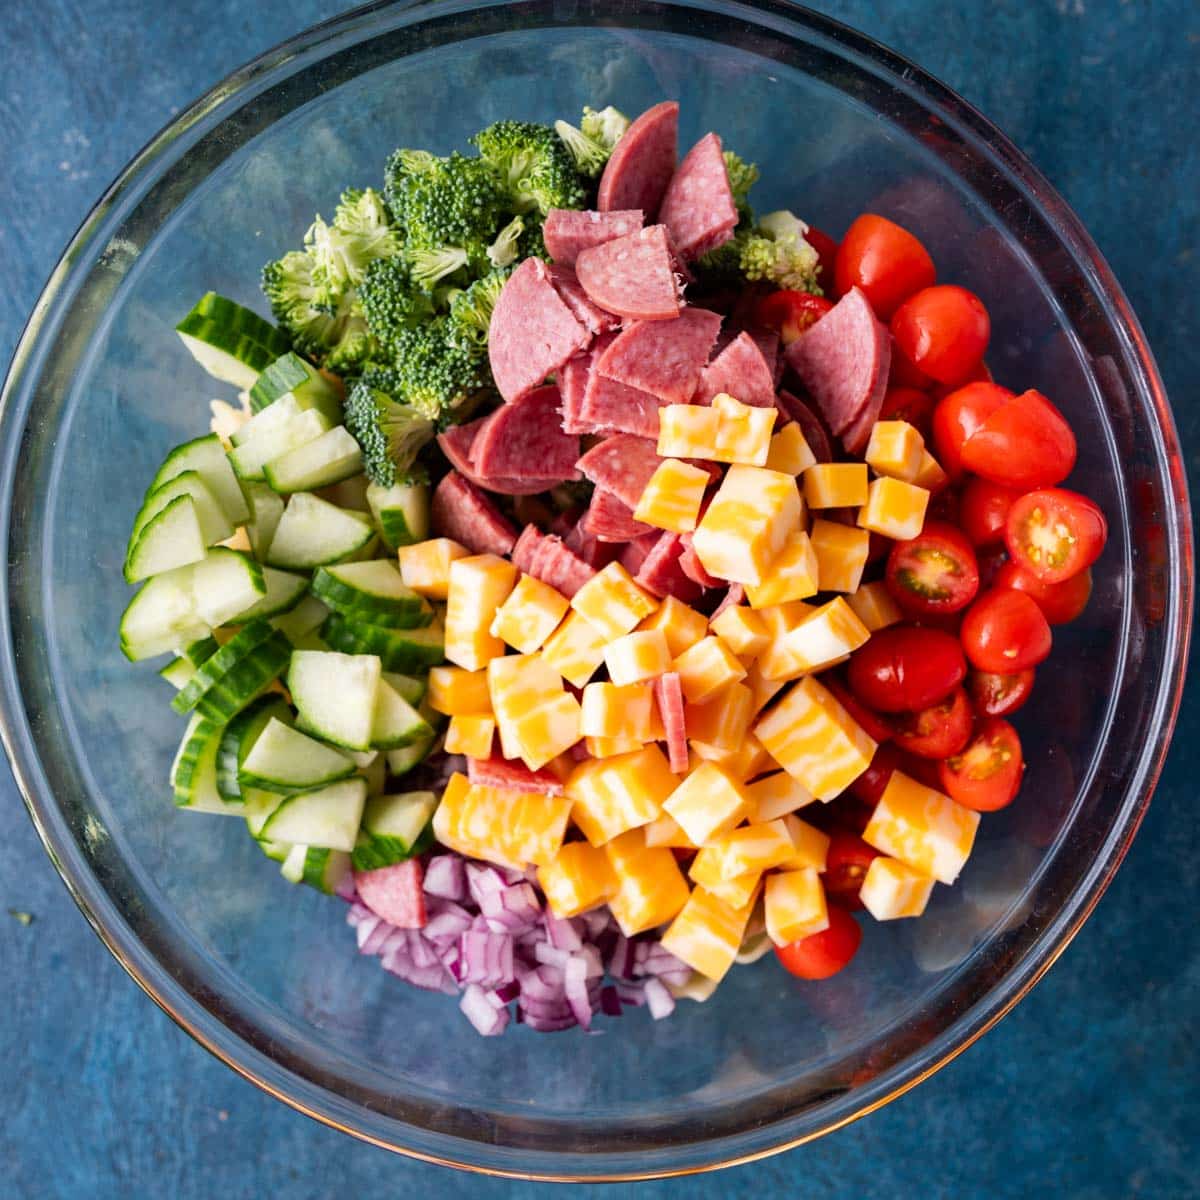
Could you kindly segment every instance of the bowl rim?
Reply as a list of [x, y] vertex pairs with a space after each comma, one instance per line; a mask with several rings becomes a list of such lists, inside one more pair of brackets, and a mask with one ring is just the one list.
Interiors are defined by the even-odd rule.
[[[496, 1177], [554, 1182], [622, 1182], [687, 1175], [752, 1162], [817, 1139], [887, 1105], [948, 1064], [991, 1029], [1024, 998], [1055, 963], [1090, 915], [1124, 858], [1144, 816], [1166, 758], [1182, 698], [1191, 632], [1193, 579], [1192, 534], [1187, 482], [1172, 412], [1148, 342], [1118, 282], [1078, 217], [1041, 173], [1001, 131], [962, 97], [910, 60], [848, 25], [787, 0], [761, 0], [752, 8], [735, 0], [717, 0], [718, 7], [737, 10], [750, 23], [768, 16], [835, 43], [841, 52], [864, 57], [876, 71], [903, 79], [930, 108], [942, 109], [983, 143], [1026, 188], [1078, 261], [1087, 264], [1129, 343], [1125, 349], [1138, 366], [1166, 459], [1167, 541], [1175, 586], [1166, 629], [1169, 670], [1164, 673], [1154, 698], [1164, 718], [1155, 738], [1143, 748], [1124, 796], [1125, 818], [1115, 823], [1089, 874], [1055, 917], [1054, 943], [1006, 998], [925, 1066], [898, 1080], [889, 1090], [815, 1129], [755, 1149], [686, 1166], [578, 1174], [493, 1166], [447, 1157], [395, 1143], [312, 1106], [261, 1076], [176, 1007], [151, 976], [153, 956], [140, 942], [131, 952], [101, 918], [95, 880], [72, 874], [61, 829], [54, 824], [55, 798], [39, 789], [29, 755], [30, 727], [19, 693], [12, 687], [14, 648], [7, 573], [0, 573], [0, 682], [0, 736], [29, 816], [50, 858], [86, 919], [125, 971], [176, 1024], [237, 1074], [301, 1113], [360, 1140], [421, 1161]], [[66, 302], [73, 265], [112, 209], [179, 137], [291, 59], [327, 48], [375, 14], [425, 11], [430, 16], [495, 6], [496, 0], [375, 0], [303, 30], [254, 57], [179, 112], [135, 154], [94, 205], [58, 259], [18, 340], [0, 395], [0, 446], [6, 457], [0, 468], [0, 535], [8, 542], [14, 449], [25, 429], [12, 410], [48, 317]], [[695, 8], [694, 0], [658, 0], [659, 8]], [[532, 1157], [548, 1163], [555, 1152], [532, 1151]]]

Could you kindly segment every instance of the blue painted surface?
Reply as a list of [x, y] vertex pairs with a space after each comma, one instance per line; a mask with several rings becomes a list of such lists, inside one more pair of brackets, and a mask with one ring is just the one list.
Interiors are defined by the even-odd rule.
[[[1051, 1189], [1069, 1197], [1200, 1195], [1192, 1152], [1200, 1140], [1195, 1034], [1200, 984], [1194, 782], [1200, 770], [1200, 704], [1193, 688], [1164, 780], [1128, 861], [1096, 913], [1054, 971], [1002, 1025], [932, 1080], [888, 1108], [827, 1140], [766, 1162], [698, 1180], [610, 1189], [605, 1194], [733, 1196], [803, 1192], [819, 1196], [1025, 1196]], [[257, 1092], [203, 1052], [151, 1005], [91, 934], [41, 851], [5, 768], [0, 768], [0, 973], [6, 984], [0, 1030], [0, 1195], [19, 1197], [259, 1197], [283, 1192], [294, 1200], [350, 1194], [522, 1197], [547, 1188], [483, 1180], [400, 1160], [320, 1127]], [[1065, 193], [1106, 253], [1149, 334], [1176, 408], [1194, 484], [1200, 460], [1200, 413], [1190, 399], [1200, 368], [1196, 265], [1200, 157], [1193, 134], [1200, 89], [1200, 10], [1186, 0], [1161, 0], [1152, 6], [1107, 0], [1007, 0], [952, 6], [925, 0], [853, 1], [821, 7], [918, 60], [996, 120]], [[101, 190], [137, 148], [187, 102], [252, 54], [348, 5], [302, 0], [279, 2], [104, 0], [11, 0], [4, 8], [0, 159], [5, 165], [0, 252], [8, 284], [0, 293], [0, 361], [6, 360], [58, 251]], [[34, 914], [28, 927], [5, 915], [6, 908]]]

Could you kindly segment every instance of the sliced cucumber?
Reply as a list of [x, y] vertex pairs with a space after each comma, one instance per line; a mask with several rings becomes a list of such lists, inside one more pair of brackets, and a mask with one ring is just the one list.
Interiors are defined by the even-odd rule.
[[301, 598], [297, 605], [289, 611], [272, 619], [271, 623], [288, 637], [294, 646], [307, 635], [317, 630], [329, 612], [328, 608], [314, 596], [308, 595]]
[[217, 500], [228, 520], [235, 525], [243, 524], [250, 516], [244, 496], [227, 458], [223, 445], [216, 434], [208, 434], [176, 447], [170, 452], [152, 481], [148, 490], [149, 495], [166, 483], [187, 471], [195, 471]]
[[122, 652], [133, 662], [177, 650], [211, 634], [211, 625], [197, 615], [193, 601], [192, 580], [194, 568], [185, 567], [149, 579], [133, 597], [123, 613], [119, 629]]
[[379, 656], [385, 670], [412, 673], [440, 663], [444, 658], [444, 632], [440, 621], [436, 620], [428, 627], [408, 630], [391, 629], [359, 621], [352, 621], [337, 613], [331, 613], [320, 628], [321, 637], [333, 649], [349, 654]]
[[407, 702], [385, 681], [381, 678], [378, 686], [371, 738], [372, 747], [382, 750], [390, 750], [408, 745], [432, 734], [432, 728], [411, 705]]
[[241, 803], [226, 803], [216, 787], [216, 764], [223, 728], [221, 724], [207, 719], [196, 713], [189, 722], [171, 771], [171, 781], [176, 806], [200, 812], [241, 815]]
[[249, 392], [250, 405], [253, 412], [258, 413], [290, 394], [303, 409], [320, 408], [335, 424], [341, 420], [341, 399], [335, 386], [321, 374], [317, 368], [295, 353], [291, 351], [272, 362], [260, 375]]
[[398, 673], [385, 671], [382, 677], [390, 686], [396, 690], [405, 701], [411, 705], [416, 706], [423, 700], [427, 690], [427, 679]]
[[365, 514], [370, 512], [366, 497], [368, 483], [365, 475], [357, 474], [317, 490], [317, 494], [323, 499], [342, 508]]
[[381, 676], [381, 666], [378, 658], [369, 655], [297, 650], [292, 655], [287, 682], [304, 728], [326, 741], [351, 750], [365, 751], [370, 749], [376, 698]]
[[[229, 454], [229, 461], [238, 478], [244, 481], [265, 481], [264, 467], [267, 463], [285, 456], [290, 452], [316, 440], [331, 428], [329, 420], [320, 411], [310, 410], [295, 415], [280, 423], [273, 423], [270, 428], [264, 429], [241, 441]], [[273, 408], [254, 420], [260, 420], [273, 414]]]
[[401, 776], [423, 761], [429, 754], [434, 744], [434, 736], [416, 741], [410, 745], [386, 752], [386, 759], [388, 770], [393, 776]]
[[172, 705], [176, 712], [197, 711], [215, 721], [226, 722], [261, 693], [286, 667], [291, 654], [291, 645], [283, 635], [262, 620], [255, 620], [244, 627], [210, 659], [199, 668], [195, 677], [174, 698]]
[[279, 794], [247, 788], [243, 793], [243, 811], [249, 832], [256, 840], [260, 840], [263, 827], [271, 815], [283, 801]]
[[290, 347], [288, 337], [268, 321], [233, 301], [209, 291], [176, 327], [177, 332], [195, 359], [209, 374], [242, 390], [251, 388], [265, 369]]
[[312, 580], [312, 592], [332, 609], [355, 621], [359, 620], [390, 628], [412, 628], [429, 624], [433, 615], [427, 601], [404, 584], [397, 566], [389, 560], [374, 560], [318, 568]]
[[135, 542], [128, 549], [124, 572], [125, 582], [132, 583], [201, 561], [205, 556], [207, 547], [193, 499], [186, 494], [174, 498], [143, 527]]
[[261, 832], [265, 839], [352, 852], [358, 831], [366, 798], [366, 783], [358, 777], [333, 783], [323, 788], [288, 796], [266, 821]]
[[284, 500], [264, 482], [246, 481], [244, 489], [250, 513], [246, 529], [255, 558], [260, 562], [266, 561], [270, 546], [284, 509]]
[[344, 510], [306, 493], [296, 493], [289, 501], [277, 528], [268, 553], [268, 560], [272, 566], [291, 569], [310, 569], [343, 561], [365, 548], [375, 537], [370, 520], [362, 515]]
[[322, 892], [331, 895], [335, 894], [352, 871], [351, 856], [343, 851], [316, 847], [308, 847], [303, 864], [301, 882]]
[[381, 795], [385, 790], [387, 770], [386, 759], [383, 754], [376, 754], [367, 765], [358, 767], [358, 774], [366, 781], [368, 796]]
[[220, 644], [215, 637], [210, 635], [190, 643], [184, 647], [180, 654], [195, 666], [199, 666], [220, 649]]
[[203, 560], [189, 568], [193, 607], [198, 617], [214, 628], [234, 620], [267, 593], [262, 569], [248, 553], [223, 547], [216, 547], [209, 550]]
[[148, 494], [135, 518], [129, 541], [132, 546], [149, 521], [177, 497], [187, 495], [193, 499], [206, 545], [214, 545], [232, 536], [235, 528], [214, 494], [197, 471], [189, 470], [181, 473]]
[[288, 722], [293, 719], [291, 709], [278, 694], [267, 694], [253, 701], [228, 722], [223, 735], [217, 761], [217, 787], [223, 798], [230, 799], [243, 798], [250, 788], [243, 786], [240, 777], [241, 766], [260, 734], [272, 719]]
[[303, 881], [305, 860], [308, 852], [308, 847], [304, 845], [292, 845], [288, 843], [272, 843], [275, 844], [290, 845], [289, 851], [281, 861], [280, 873], [289, 883], [298, 884]]
[[372, 870], [388, 866], [411, 857], [438, 804], [438, 798], [433, 792], [419, 791], [404, 794], [375, 796], [366, 801], [357, 842], [352, 855], [354, 868], [358, 870]]
[[239, 769], [239, 779], [243, 786], [286, 794], [310, 790], [354, 775], [357, 769], [353, 761], [337, 750], [303, 734], [282, 721], [272, 718], [261, 731]]
[[278, 493], [309, 491], [329, 486], [362, 472], [362, 454], [358, 441], [341, 425], [332, 428], [314, 440], [267, 462], [263, 469], [266, 482]]
[[269, 433], [275, 433], [289, 422], [306, 410], [293, 396], [285, 396], [267, 410], [257, 412], [237, 430], [232, 435], [230, 440], [233, 447], [239, 447], [259, 436]]
[[270, 567], [262, 567], [262, 574], [266, 593], [248, 609], [233, 619], [234, 623], [242, 623], [252, 619], [272, 617], [289, 612], [298, 605], [308, 591], [309, 581], [307, 576], [278, 570]]
[[429, 536], [430, 522], [430, 509], [428, 489], [424, 484], [398, 484], [388, 487], [372, 484], [367, 489], [366, 498], [377, 528], [384, 542], [391, 550], [425, 540]]
[[196, 665], [190, 662], [186, 657], [180, 656], [159, 670], [159, 675], [178, 690], [183, 688], [193, 677], [197, 669]]

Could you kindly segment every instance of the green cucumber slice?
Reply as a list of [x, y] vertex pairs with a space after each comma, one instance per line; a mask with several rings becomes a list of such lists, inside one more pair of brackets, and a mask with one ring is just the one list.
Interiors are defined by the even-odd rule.
[[419, 791], [397, 795], [382, 795], [368, 798], [364, 806], [361, 826], [352, 856], [354, 869], [364, 871], [385, 867], [412, 857], [438, 803], [438, 798], [433, 792]]
[[196, 713], [189, 722], [172, 767], [170, 778], [176, 806], [194, 811], [225, 815], [241, 815], [242, 804], [224, 802], [216, 786], [216, 762], [223, 729], [221, 724], [207, 719]]
[[293, 351], [279, 357], [262, 372], [250, 390], [249, 397], [252, 411], [257, 414], [289, 395], [304, 409], [317, 408], [325, 412], [332, 422], [339, 423], [341, 419], [341, 402], [337, 389], [312, 365]]
[[230, 436], [230, 441], [233, 447], [237, 448], [259, 436], [269, 433], [275, 433], [307, 409], [301, 406], [294, 397], [285, 396], [267, 410], [255, 414]]
[[353, 851], [366, 797], [366, 784], [361, 778], [350, 778], [319, 789], [288, 796], [265, 822], [260, 835], [267, 839], [348, 852]]
[[404, 545], [413, 544], [428, 539], [430, 527], [430, 507], [428, 489], [424, 484], [398, 484], [388, 487], [372, 484], [367, 487], [366, 498], [377, 528], [385, 544], [393, 551]]
[[284, 500], [265, 482], [246, 481], [244, 489], [250, 513], [246, 528], [255, 558], [260, 562], [266, 562], [271, 543], [284, 510]]
[[290, 347], [287, 336], [259, 315], [229, 299], [209, 291], [176, 327], [177, 332], [195, 359], [209, 374], [242, 390], [251, 389], [261, 372]]
[[360, 473], [362, 469], [362, 453], [358, 443], [344, 427], [339, 425], [328, 430], [315, 439], [267, 461], [263, 468], [264, 480], [278, 493], [290, 493], [313, 490], [331, 485]]
[[250, 517], [244, 496], [228, 460], [223, 446], [217, 435], [210, 433], [176, 447], [169, 453], [153, 479], [147, 492], [148, 496], [168, 482], [187, 471], [195, 471], [214, 496], [229, 521], [234, 525], [241, 525]]
[[[328, 419], [316, 409], [298, 413], [280, 424], [256, 433], [239, 443], [229, 454], [229, 462], [238, 478], [244, 481], [265, 481], [265, 465], [319, 438], [332, 427]], [[264, 413], [263, 417], [273, 414], [276, 408]]]
[[220, 649], [220, 644], [215, 637], [210, 635], [187, 644], [181, 652], [193, 665], [199, 666]]
[[368, 796], [381, 795], [385, 790], [387, 770], [386, 759], [383, 754], [376, 754], [366, 766], [359, 766], [358, 771], [360, 777], [364, 779], [367, 785]]
[[289, 501], [277, 528], [268, 553], [268, 562], [274, 566], [290, 569], [313, 569], [345, 560], [365, 548], [374, 539], [374, 531], [369, 518], [337, 507], [307, 493], [295, 493]]
[[287, 612], [271, 619], [271, 623], [288, 637], [294, 646], [307, 635], [317, 630], [329, 612], [328, 608], [313, 595], [303, 596], [295, 607]]
[[329, 646], [343, 653], [378, 656], [385, 670], [412, 673], [440, 663], [444, 660], [444, 631], [440, 621], [436, 620], [427, 627], [407, 630], [391, 629], [347, 618], [335, 612], [329, 615], [321, 627], [320, 635]]
[[177, 650], [211, 634], [211, 626], [197, 615], [193, 602], [192, 585], [193, 567], [184, 567], [148, 580], [130, 601], [121, 618], [119, 629], [121, 650], [133, 662]]
[[316, 847], [308, 847], [301, 873], [301, 882], [326, 894], [334, 895], [352, 871], [351, 856], [343, 851]]
[[308, 851], [308, 847], [304, 845], [293, 845], [285, 842], [271, 844], [289, 845], [290, 849], [286, 855], [281, 861], [280, 874], [289, 882], [295, 884], [302, 882], [304, 874], [304, 864]]
[[317, 570], [312, 581], [312, 592], [331, 608], [349, 618], [392, 628], [412, 628], [429, 624], [433, 616], [431, 608], [423, 598], [404, 584], [397, 566], [389, 560], [373, 560], [322, 567]]
[[423, 699], [427, 690], [427, 679], [398, 673], [385, 671], [382, 677], [391, 687], [395, 689], [406, 702], [414, 706], [418, 705]]
[[265, 725], [239, 767], [239, 780], [243, 786], [285, 794], [311, 790], [354, 775], [357, 769], [353, 761], [337, 750], [303, 734], [277, 718], [270, 718]]
[[134, 543], [129, 546], [124, 571], [125, 582], [132, 583], [203, 560], [207, 548], [194, 501], [190, 495], [178, 495], [146, 523]]
[[185, 686], [195, 674], [197, 667], [186, 658], [180, 655], [158, 671], [159, 675], [178, 690]]
[[272, 617], [286, 613], [296, 607], [308, 591], [309, 581], [307, 576], [278, 570], [270, 567], [262, 567], [262, 575], [266, 593], [248, 609], [233, 619], [234, 623], [243, 623], [251, 619]]
[[199, 668], [195, 677], [173, 698], [172, 707], [178, 712], [187, 712], [194, 708], [214, 721], [226, 722], [261, 693], [287, 667], [292, 647], [285, 637], [263, 620], [255, 620], [245, 626], [211, 658]]
[[376, 698], [381, 676], [381, 662], [373, 656], [329, 652], [297, 650], [292, 655], [287, 682], [303, 728], [326, 741], [351, 750], [365, 751], [370, 749]]
[[132, 546], [149, 521], [177, 497], [187, 495], [193, 499], [206, 545], [214, 545], [232, 536], [235, 528], [212, 491], [197, 471], [190, 470], [182, 472], [148, 494], [135, 518], [129, 541]]
[[256, 840], [260, 840], [262, 829], [268, 819], [283, 800], [279, 794], [248, 788], [243, 791], [243, 811], [249, 832]]
[[381, 677], [376, 696], [376, 706], [372, 726], [371, 745], [377, 749], [389, 750], [408, 745], [432, 734], [432, 728], [412, 706], [407, 702]]
[[267, 593], [262, 569], [248, 553], [224, 547], [216, 547], [209, 550], [204, 559], [190, 567], [192, 602], [197, 616], [213, 628], [226, 624], [248, 609]]
[[391, 775], [399, 777], [416, 766], [428, 756], [433, 747], [435, 739], [432, 735], [427, 738], [420, 739], [407, 746], [386, 752], [386, 758], [387, 768]]
[[242, 786], [239, 772], [242, 764], [261, 733], [271, 720], [289, 721], [293, 719], [291, 709], [278, 694], [267, 694], [256, 699], [229, 721], [223, 734], [217, 760], [217, 787], [222, 797], [228, 800], [244, 798], [251, 788]]

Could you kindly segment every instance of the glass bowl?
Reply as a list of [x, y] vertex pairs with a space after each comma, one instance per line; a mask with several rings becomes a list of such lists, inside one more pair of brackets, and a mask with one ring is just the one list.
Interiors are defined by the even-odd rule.
[[[1184, 473], [1168, 403], [1143, 335], [1110, 271], [1062, 199], [994, 127], [918, 68], [836, 23], [784, 4], [540, 1], [374, 5], [302, 34], [229, 78], [176, 120], [135, 159], [97, 206], [55, 269], [16, 354], [0, 413], [0, 493], [9, 549], [0, 668], [4, 741], [43, 842], [84, 912], [123, 966], [180, 1025], [237, 1071], [298, 1109], [369, 1141], [422, 1158], [500, 1174], [565, 1179], [661, 1176], [739, 1162], [811, 1139], [887, 1102], [948, 1061], [1010, 1009], [1060, 954], [1118, 867], [1149, 801], [1179, 703], [1191, 609], [1191, 539]], [[215, 386], [186, 356], [171, 327], [207, 288], [262, 307], [255, 283], [260, 264], [298, 242], [315, 209], [329, 213], [342, 186], [378, 182], [385, 155], [399, 143], [447, 152], [492, 119], [572, 117], [584, 102], [636, 112], [664, 96], [682, 100], [684, 147], [710, 127], [765, 170], [755, 204], [791, 208], [836, 234], [862, 209], [885, 213], [914, 230], [930, 248], [943, 275], [980, 293], [995, 320], [990, 362], [1002, 383], [1042, 388], [1068, 412], [1082, 448], [1075, 478], [1106, 510], [1112, 530], [1086, 616], [1056, 633], [1055, 653], [1019, 723], [1031, 765], [1018, 803], [984, 820], [977, 850], [957, 887], [939, 889], [923, 921], [867, 927], [855, 967], [825, 984], [795, 982], [770, 960], [732, 972], [713, 1000], [658, 1024], [636, 1012], [592, 1035], [537, 1036], [520, 1027], [500, 1039], [478, 1039], [449, 998], [413, 991], [357, 955], [341, 904], [284, 883], [239, 826], [174, 811], [165, 784], [181, 725], [151, 667], [128, 665], [117, 646], [123, 543], [145, 483], [168, 447], [204, 429]]]

